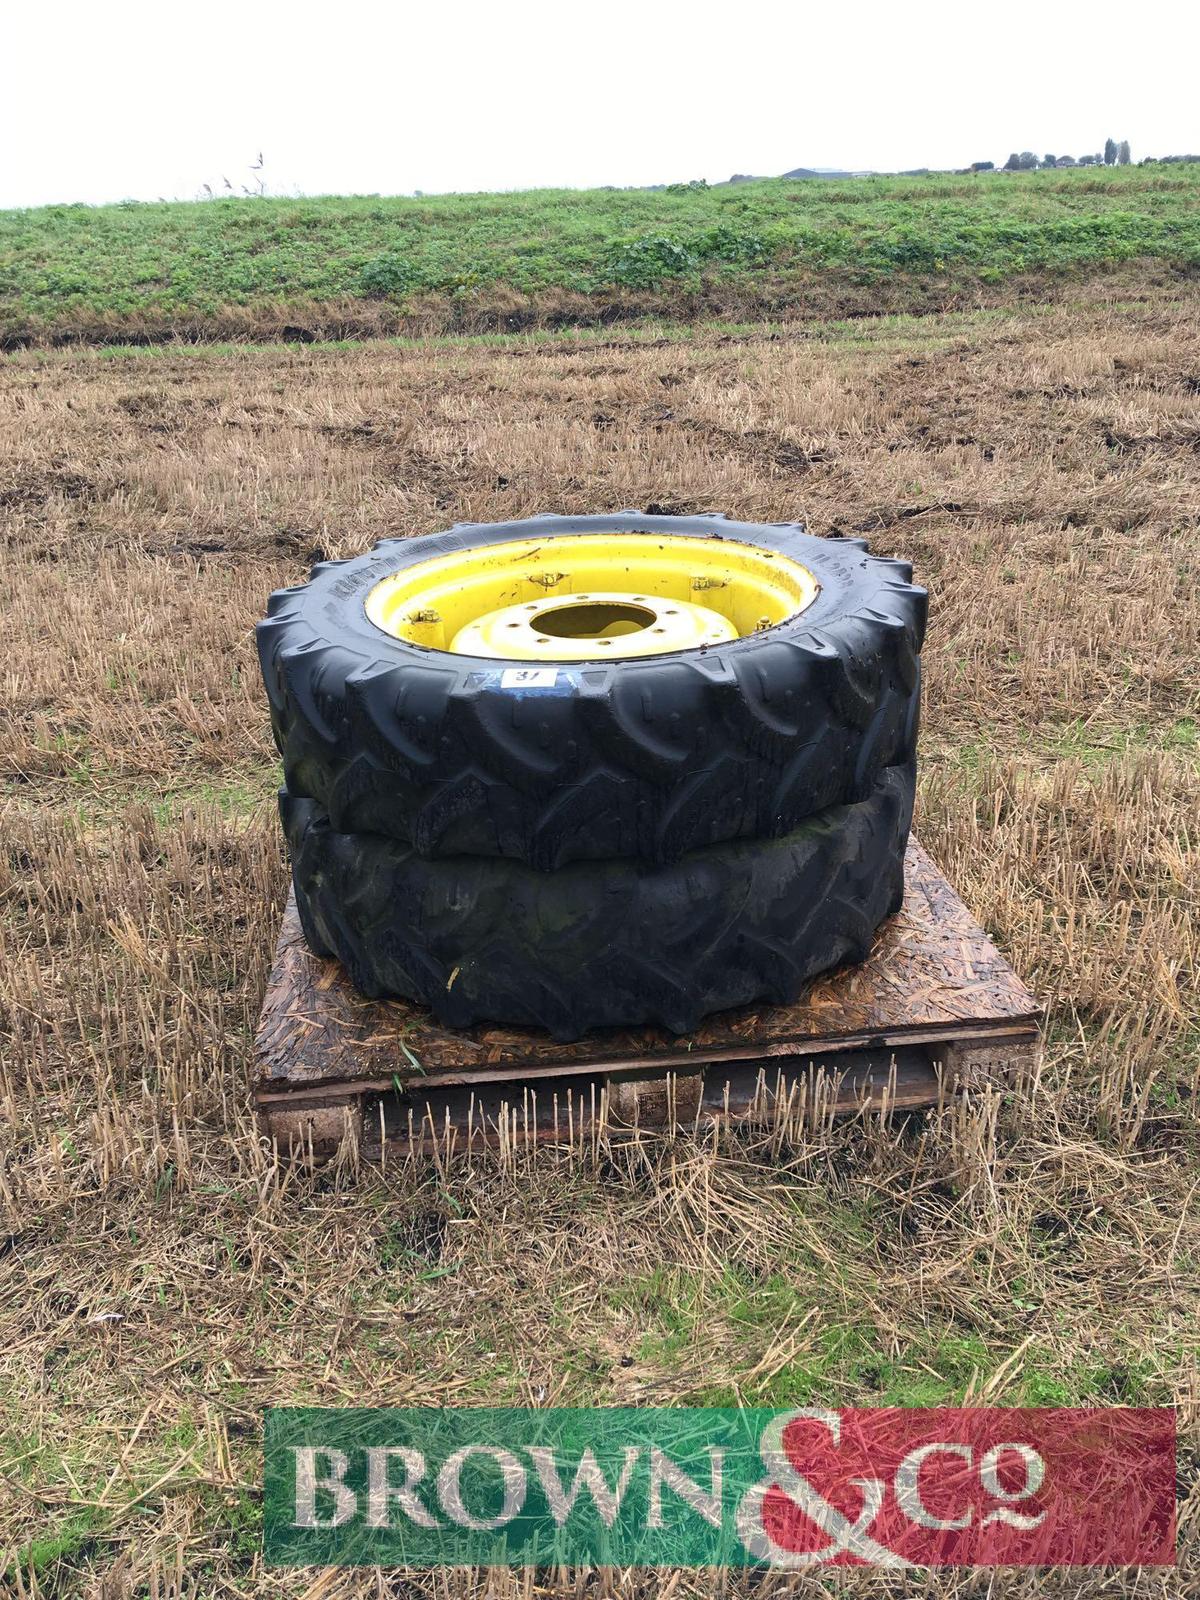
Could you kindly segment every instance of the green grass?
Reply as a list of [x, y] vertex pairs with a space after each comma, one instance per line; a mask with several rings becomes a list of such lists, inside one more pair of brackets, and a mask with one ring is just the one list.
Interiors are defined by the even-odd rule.
[[1200, 267], [1200, 168], [1179, 166], [856, 180], [768, 180], [730, 187], [653, 191], [555, 191], [411, 198], [222, 199], [209, 202], [57, 206], [0, 213], [0, 335], [11, 342], [57, 332], [116, 337], [121, 329], [158, 337], [178, 326], [229, 331], [231, 308], [242, 308], [238, 330], [251, 335], [257, 313], [265, 328], [320, 306], [360, 307], [384, 326], [400, 327], [406, 307], [439, 305], [456, 314], [476, 310], [503, 328], [502, 304], [559, 309], [575, 321], [624, 301], [626, 310], [682, 293], [748, 304], [757, 312], [790, 307], [805, 286], [846, 292], [855, 306], [886, 289], [892, 303], [906, 283], [925, 294], [1001, 284], [1014, 277], [1080, 274], [1147, 257], [1186, 271]]
[[[614, 1308], [636, 1310], [648, 1323], [636, 1353], [642, 1362], [669, 1369], [723, 1326], [734, 1335], [725, 1348], [744, 1352], [744, 1368], [737, 1360], [709, 1382], [686, 1392], [681, 1403], [718, 1406], [741, 1404], [788, 1407], [836, 1398], [836, 1403], [926, 1407], [963, 1404], [967, 1392], [989, 1378], [1011, 1352], [1002, 1345], [990, 1347], [980, 1334], [953, 1326], [909, 1327], [898, 1349], [864, 1314], [856, 1317], [850, 1304], [836, 1315], [812, 1281], [779, 1273], [758, 1281], [730, 1266], [713, 1281], [666, 1269], [630, 1283], [610, 1298]], [[1123, 1338], [1119, 1355], [1109, 1359], [1073, 1347], [1070, 1340], [1045, 1339], [1024, 1349], [1004, 1391], [1003, 1404], [1058, 1406], [1104, 1403], [1136, 1405], [1161, 1404], [1165, 1389], [1160, 1366]], [[803, 1351], [766, 1377], [744, 1375], [774, 1338], [813, 1323]], [[1044, 1311], [1043, 1295], [1020, 1281], [1009, 1286], [1012, 1306], [1027, 1316]]]
[[93, 1509], [84, 1509], [65, 1518], [55, 1530], [33, 1540], [17, 1554], [4, 1576], [11, 1579], [15, 1569], [26, 1575], [32, 1573], [42, 1577], [50, 1573], [61, 1563], [85, 1558], [110, 1521], [108, 1515]]
[[961, 740], [929, 754], [971, 772], [978, 772], [986, 761], [1018, 756], [1036, 763], [1076, 761], [1086, 768], [1098, 769], [1138, 752], [1170, 754], [1186, 760], [1200, 759], [1200, 724], [1195, 716], [1188, 715], [1151, 722], [1094, 722], [1077, 717], [1061, 723], [1048, 721], [1038, 726], [1018, 730], [1015, 735], [997, 730], [991, 737]]

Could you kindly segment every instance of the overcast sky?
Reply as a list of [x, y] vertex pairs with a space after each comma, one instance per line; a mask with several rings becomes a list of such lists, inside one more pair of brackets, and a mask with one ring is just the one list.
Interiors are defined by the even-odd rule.
[[1200, 149], [1200, 98], [1196, 86], [1200, 5], [1062, 0], [963, 0], [954, 4], [693, 3], [561, 0], [556, 4], [426, 0], [419, 5], [212, 3], [7, 0], [3, 22], [4, 80], [0, 93], [0, 206], [195, 196], [257, 180], [248, 169], [261, 150], [269, 193], [409, 193], [558, 186], [639, 185], [743, 173], [773, 175], [797, 166], [896, 169], [1004, 160], [1012, 148], [1073, 155], [1100, 148], [1106, 136], [1131, 139], [1134, 157]]

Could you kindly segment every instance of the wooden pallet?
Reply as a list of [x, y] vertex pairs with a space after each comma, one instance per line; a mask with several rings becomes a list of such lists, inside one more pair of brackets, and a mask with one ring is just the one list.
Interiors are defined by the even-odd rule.
[[262, 1126], [281, 1147], [326, 1159], [348, 1135], [368, 1157], [428, 1145], [452, 1144], [459, 1131], [468, 1142], [503, 1142], [515, 1127], [526, 1141], [563, 1142], [600, 1123], [675, 1125], [711, 1118], [752, 1118], [817, 1096], [823, 1114], [874, 1108], [927, 1108], [958, 1087], [1011, 1081], [1034, 1060], [1038, 1039], [1038, 1005], [915, 839], [907, 851], [905, 908], [881, 928], [866, 962], [823, 975], [793, 1005], [744, 1008], [716, 1015], [681, 1039], [655, 1029], [605, 1030], [562, 1045], [543, 1032], [499, 1027], [445, 1029], [424, 1009], [397, 1001], [375, 1002], [357, 995], [337, 961], [314, 958], [304, 943], [293, 898], [288, 901], [257, 1033], [255, 1094]]

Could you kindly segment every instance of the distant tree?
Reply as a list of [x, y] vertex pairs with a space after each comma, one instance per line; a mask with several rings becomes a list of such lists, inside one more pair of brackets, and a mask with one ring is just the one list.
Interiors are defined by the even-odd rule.
[[1059, 156], [1057, 162], [1058, 167], [1073, 167], [1076, 165], [1075, 158], [1069, 155]]
[[1008, 171], [1015, 171], [1020, 170], [1021, 161], [1019, 156], [1016, 152], [1012, 152], [1005, 163], [1003, 170]]
[[1118, 164], [1125, 165], [1130, 164], [1131, 160], [1131, 149], [1129, 140], [1122, 140], [1118, 146], [1117, 159]]
[[1020, 170], [1030, 171], [1038, 169], [1038, 159], [1035, 153], [1031, 151], [1023, 151], [1018, 158], [1018, 161]]
[[973, 172], [995, 171], [994, 163], [990, 161], [973, 162], [969, 170]]
[[1052, 154], [1043, 155], [1042, 164], [1043, 168], [1051, 169], [1057, 167], [1057, 158]]
[[1101, 164], [1102, 158], [1096, 154], [1087, 154], [1078, 158], [1077, 165], [1087, 167], [1093, 166]]
[[1116, 164], [1118, 149], [1116, 142], [1111, 138], [1107, 138], [1105, 144], [1103, 154], [1103, 164], [1110, 165]]

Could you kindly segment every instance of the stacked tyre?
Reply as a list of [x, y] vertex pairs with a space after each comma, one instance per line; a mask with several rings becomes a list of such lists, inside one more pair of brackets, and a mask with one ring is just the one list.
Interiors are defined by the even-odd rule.
[[451, 1027], [483, 1022], [545, 1027], [562, 1040], [596, 1027], [652, 1024], [687, 1033], [709, 1012], [757, 1001], [789, 1003], [814, 973], [866, 954], [878, 925], [902, 903], [904, 854], [912, 813], [926, 598], [905, 562], [870, 557], [862, 540], [819, 540], [797, 524], [747, 525], [716, 516], [678, 518], [628, 513], [459, 526], [424, 538], [384, 541], [362, 557], [315, 566], [307, 584], [274, 593], [258, 633], [260, 659], [285, 776], [280, 804], [304, 935], [315, 954], [339, 958], [362, 993], [417, 1001]]

